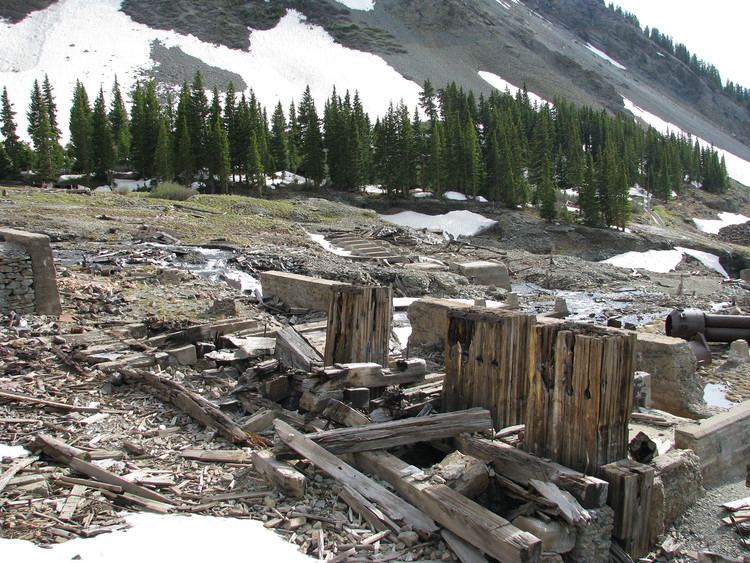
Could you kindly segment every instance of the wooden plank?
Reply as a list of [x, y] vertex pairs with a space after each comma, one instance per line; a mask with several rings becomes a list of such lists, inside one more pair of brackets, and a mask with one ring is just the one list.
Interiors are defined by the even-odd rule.
[[19, 458], [0, 476], [0, 493], [5, 489], [15, 475], [26, 467], [36, 462], [39, 458], [38, 456], [27, 456], [29, 457]]
[[452, 532], [446, 529], [441, 529], [441, 536], [448, 546], [462, 563], [487, 563], [487, 560], [481, 551], [469, 544]]
[[146, 343], [151, 346], [161, 346], [167, 343], [177, 344], [178, 343], [191, 343], [203, 340], [214, 340], [219, 336], [230, 333], [250, 329], [262, 328], [260, 321], [253, 319], [232, 318], [213, 323], [209, 323], [187, 328], [183, 330], [156, 336], [146, 339]]
[[651, 506], [651, 493], [655, 473], [654, 468], [628, 460], [622, 460], [615, 463], [607, 464], [602, 468], [604, 477], [609, 481], [610, 489], [608, 504], [615, 510], [615, 518], [613, 536], [618, 539], [626, 552], [635, 559], [641, 557], [647, 553], [649, 548], [649, 521]]
[[277, 413], [270, 409], [261, 408], [242, 424], [241, 429], [247, 432], [262, 432], [272, 427], [274, 421], [277, 417]]
[[545, 482], [534, 479], [530, 479], [528, 484], [544, 498], [557, 506], [560, 514], [564, 520], [570, 524], [575, 525], [590, 522], [591, 518], [590, 514], [568, 493], [562, 490], [553, 483]]
[[276, 334], [276, 345], [275, 356], [284, 366], [294, 369], [300, 369], [306, 372], [311, 372], [314, 367], [318, 367], [323, 365], [323, 358], [317, 350], [292, 326], [281, 328]]
[[97, 413], [101, 410], [97, 407], [93, 407], [79, 406], [36, 398], [29, 396], [8, 392], [0, 391], [0, 399], [3, 399], [16, 402], [35, 404], [52, 408], [59, 410]]
[[76, 510], [83, 499], [84, 494], [87, 490], [87, 487], [76, 483], [68, 494], [60, 510], [59, 515], [60, 519], [65, 520], [71, 520]]
[[168, 504], [175, 504], [173, 501], [156, 492], [126, 480], [115, 474], [90, 463], [75, 457], [71, 457], [65, 448], [61, 448], [58, 444], [68, 445], [58, 440], [41, 433], [36, 435], [33, 445], [34, 449], [39, 449], [59, 463], [66, 465], [76, 471], [108, 484], [120, 486], [124, 491], [145, 498]]
[[275, 420], [274, 425], [277, 433], [282, 442], [299, 454], [313, 463], [325, 473], [339, 482], [350, 492], [355, 492], [385, 514], [390, 520], [410, 526], [419, 533], [430, 534], [437, 531], [437, 527], [433, 521], [425, 518], [423, 514], [403, 500], [361, 473], [299, 432], [295, 431], [292, 427], [280, 420]]
[[322, 412], [321, 416], [347, 427], [353, 427], [367, 425], [371, 423], [370, 419], [366, 415], [339, 401], [334, 399], [329, 399], [327, 406]]
[[306, 484], [306, 477], [287, 463], [277, 460], [271, 451], [268, 450], [254, 451], [252, 455], [253, 464], [256, 470], [263, 474], [267, 482], [278, 487], [285, 495], [294, 498], [303, 498], [305, 494]]
[[[423, 417], [377, 423], [355, 428], [336, 429], [308, 435], [310, 439], [330, 452], [337, 454], [390, 448], [396, 446], [447, 438], [465, 432], [477, 432], [490, 429], [492, 424], [488, 410], [478, 408]], [[288, 448], [274, 448], [277, 453], [288, 453]]]
[[522, 562], [539, 561], [541, 554], [541, 541], [532, 535], [516, 528], [505, 519], [472, 501], [445, 485], [435, 485], [415, 480], [409, 469], [409, 465], [394, 456], [385, 452], [361, 452], [354, 455], [357, 466], [366, 471], [390, 483], [400, 495], [414, 504], [441, 525], [485, 553], [501, 561], [508, 562]]
[[243, 450], [214, 450], [192, 449], [188, 449], [180, 452], [180, 457], [188, 459], [206, 462], [227, 463], [244, 463], [250, 460], [250, 454]]
[[735, 512], [739, 510], [750, 509], [750, 497], [746, 497], [734, 501], [725, 503], [721, 505], [724, 509]]
[[122, 487], [87, 479], [83, 479], [66, 476], [62, 476], [56, 481], [68, 485], [82, 485], [88, 488], [104, 489], [116, 493], [122, 493], [123, 491]]
[[609, 486], [607, 481], [586, 475], [549, 460], [544, 459], [499, 441], [494, 441], [467, 435], [460, 435], [456, 440], [457, 447], [462, 452], [492, 463], [496, 473], [527, 487], [530, 479], [553, 482], [562, 489], [571, 493], [581, 504], [584, 508], [597, 508], [606, 505]]

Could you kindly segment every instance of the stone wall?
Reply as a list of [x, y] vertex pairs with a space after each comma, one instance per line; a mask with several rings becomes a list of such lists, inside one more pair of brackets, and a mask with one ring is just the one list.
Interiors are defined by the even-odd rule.
[[8, 314], [12, 311], [18, 314], [32, 314], [35, 309], [35, 297], [33, 285], [34, 280], [31, 257], [22, 246], [12, 243], [0, 242], [0, 314]]

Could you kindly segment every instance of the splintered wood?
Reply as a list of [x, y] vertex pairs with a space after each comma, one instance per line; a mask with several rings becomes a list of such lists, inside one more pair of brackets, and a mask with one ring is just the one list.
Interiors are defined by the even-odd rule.
[[530, 387], [526, 424], [525, 449], [541, 457], [549, 458], [573, 469], [598, 476], [602, 465], [627, 457], [629, 415], [632, 409], [632, 392], [636, 336], [623, 331], [598, 329], [587, 325], [568, 323], [545, 323], [537, 326], [537, 346], [527, 351], [534, 369], [530, 373]]
[[344, 285], [338, 285], [331, 288], [331, 298], [328, 313], [327, 332], [325, 352], [325, 365], [332, 365], [338, 363], [365, 362], [374, 362], [384, 366], [388, 366], [389, 345], [391, 333], [393, 290], [388, 287], [356, 287]]
[[449, 323], [446, 344], [446, 374], [443, 386], [443, 407], [446, 412], [480, 406], [489, 409], [496, 428], [501, 428], [524, 422], [528, 392], [528, 378], [529, 362], [533, 359], [528, 352], [534, 348], [534, 316], [521, 314], [480, 309], [462, 310], [449, 311]]

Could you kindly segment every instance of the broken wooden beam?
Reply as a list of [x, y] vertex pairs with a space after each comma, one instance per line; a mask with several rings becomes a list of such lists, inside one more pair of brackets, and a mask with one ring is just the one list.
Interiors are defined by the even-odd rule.
[[269, 484], [276, 486], [287, 496], [294, 498], [303, 498], [305, 494], [306, 484], [306, 477], [287, 463], [277, 460], [271, 451], [267, 450], [253, 451], [252, 458], [253, 464], [256, 470], [261, 473]]
[[[490, 429], [492, 425], [489, 410], [477, 408], [468, 410], [373, 424], [365, 426], [331, 430], [309, 435], [310, 439], [332, 453], [338, 454], [391, 448], [397, 446], [447, 438], [465, 432], [478, 432]], [[274, 449], [279, 454], [288, 454], [288, 448], [280, 447]]]
[[198, 394], [186, 388], [180, 383], [156, 374], [142, 370], [121, 370], [127, 382], [131, 383], [135, 382], [144, 384], [153, 389], [158, 397], [171, 403], [183, 412], [205, 426], [215, 429], [226, 438], [234, 443], [244, 445], [269, 445], [267, 440], [256, 434], [246, 432], [238, 426], [223, 412], [215, 405]]
[[[275, 420], [274, 426], [281, 441], [302, 457], [307, 459], [322, 471], [340, 483], [349, 494], [357, 495], [360, 503], [366, 506], [368, 511], [374, 514], [382, 513], [391, 521], [401, 526], [408, 526], [418, 533], [427, 536], [439, 530], [434, 522], [405, 501], [361, 473], [281, 420]], [[401, 530], [400, 526], [392, 529], [397, 533]]]
[[226, 463], [244, 463], [250, 460], [250, 454], [242, 450], [215, 450], [193, 449], [188, 449], [180, 452], [180, 457], [187, 459], [205, 462]]
[[496, 473], [502, 475], [524, 486], [528, 485], [530, 479], [553, 482], [562, 489], [571, 493], [581, 504], [584, 508], [598, 508], [606, 504], [609, 486], [607, 481], [586, 475], [549, 460], [544, 459], [499, 441], [494, 441], [461, 434], [456, 440], [457, 447], [462, 452], [492, 463]]
[[602, 473], [609, 483], [609, 497], [608, 504], [615, 510], [615, 517], [613, 537], [617, 538], [624, 550], [635, 559], [643, 556], [649, 551], [649, 522], [651, 507], [651, 493], [653, 485], [655, 472], [655, 468], [626, 459], [602, 466]]
[[276, 332], [276, 345], [275, 356], [284, 366], [294, 369], [299, 369], [306, 372], [310, 372], [316, 367], [323, 366], [323, 357], [292, 325], [281, 329]]
[[98, 413], [101, 409], [97, 407], [70, 405], [71, 404], [57, 402], [9, 392], [0, 391], [0, 399], [3, 399], [16, 402], [35, 404], [52, 408], [59, 410], [83, 412]]
[[321, 414], [321, 416], [344, 426], [349, 427], [363, 426], [372, 423], [366, 415], [339, 401], [334, 399], [330, 399], [327, 405]]
[[217, 322], [204, 324], [195, 326], [182, 330], [170, 333], [155, 336], [147, 339], [146, 343], [151, 346], [160, 346], [167, 343], [192, 343], [202, 340], [214, 340], [219, 336], [230, 333], [250, 329], [257, 329], [261, 328], [261, 322], [254, 319], [248, 319], [232, 318]]
[[533, 535], [518, 529], [503, 518], [467, 498], [445, 485], [436, 485], [415, 480], [412, 473], [421, 471], [412, 468], [405, 462], [386, 452], [361, 452], [354, 455], [357, 466], [391, 484], [400, 495], [422, 510], [439, 524], [487, 554], [503, 562], [524, 562], [539, 561], [541, 554], [541, 541]]
[[34, 449], [38, 449], [57, 462], [67, 466], [76, 471], [94, 478], [99, 481], [121, 487], [123, 491], [144, 498], [167, 504], [176, 504], [175, 502], [160, 494], [125, 479], [111, 472], [91, 463], [70, 455], [70, 449], [69, 445], [53, 437], [43, 434], [37, 434], [33, 443]]

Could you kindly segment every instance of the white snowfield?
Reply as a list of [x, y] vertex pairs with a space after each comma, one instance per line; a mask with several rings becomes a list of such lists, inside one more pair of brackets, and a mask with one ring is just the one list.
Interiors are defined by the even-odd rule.
[[406, 211], [391, 215], [380, 215], [380, 219], [402, 226], [439, 232], [454, 238], [474, 236], [494, 226], [497, 222], [481, 215], [467, 210], [459, 210], [433, 216], [411, 211]]
[[325, 236], [321, 234], [311, 233], [307, 232], [308, 237], [319, 245], [324, 249], [336, 255], [346, 257], [351, 256], [353, 252], [335, 246], [325, 239]]
[[374, 9], [375, 0], [335, 0], [339, 3], [344, 5], [348, 8], [353, 10], [366, 11], [370, 11]]
[[22, 446], [11, 446], [6, 444], [0, 443], [0, 459], [14, 459], [22, 457], [28, 457], [31, 453]]
[[261, 521], [194, 515], [190, 516], [141, 513], [127, 515], [126, 520], [132, 528], [98, 536], [88, 539], [78, 538], [44, 549], [24, 540], [0, 539], [0, 551], [4, 561], [13, 562], [55, 563], [77, 559], [90, 563], [131, 563], [135, 561], [179, 561], [183, 563], [204, 563], [208, 561], [226, 561], [246, 559], [248, 546], [252, 546], [253, 561], [277, 561], [287, 563], [307, 563], [320, 560], [310, 558], [298, 552], [296, 545], [287, 542], [270, 530], [265, 529]]
[[19, 134], [26, 136], [27, 122], [25, 113], [34, 79], [42, 81], [46, 72], [54, 89], [58, 108], [58, 119], [66, 141], [71, 102], [76, 79], [83, 83], [92, 101], [102, 85], [109, 103], [109, 92], [116, 75], [120, 82], [122, 93], [127, 96], [142, 71], [153, 67], [150, 52], [152, 42], [159, 41], [168, 47], [176, 47], [210, 65], [239, 74], [254, 91], [261, 104], [271, 109], [280, 100], [286, 109], [293, 98], [297, 103], [308, 84], [321, 114], [324, 101], [330, 97], [334, 84], [342, 95], [346, 89], [359, 92], [365, 110], [373, 116], [384, 114], [390, 101], [402, 101], [411, 107], [416, 107], [421, 86], [405, 78], [378, 56], [344, 47], [336, 42], [322, 27], [308, 24], [301, 13], [290, 10], [273, 29], [262, 31], [249, 30], [251, 44], [249, 52], [203, 42], [191, 35], [152, 29], [136, 22], [119, 10], [122, 0], [61, 0], [46, 9], [34, 12], [16, 25], [0, 22], [0, 87], [7, 86], [10, 98], [15, 107]]
[[586, 43], [586, 48], [601, 58], [608, 62], [617, 68], [623, 70], [627, 70], [626, 67], [621, 64], [607, 55], [607, 54], [600, 50], [595, 47], [589, 43]]
[[[496, 74], [486, 71], [480, 71], [477, 72], [481, 78], [502, 93], [507, 90], [510, 94], [515, 96], [516, 93], [522, 89], [505, 80]], [[531, 104], [539, 106], [543, 104], [548, 104], [551, 108], [554, 105], [533, 92], [527, 91]]]
[[728, 279], [729, 275], [720, 263], [718, 256], [705, 252], [682, 247], [676, 247], [671, 250], [651, 250], [643, 252], [632, 251], [614, 256], [603, 261], [603, 263], [610, 264], [618, 267], [632, 269], [642, 269], [657, 273], [667, 273], [673, 271], [686, 255], [690, 256], [700, 261], [703, 265]]
[[718, 234], [721, 229], [727, 226], [732, 225], [744, 224], [750, 220], [749, 218], [741, 214], [736, 214], [727, 212], [723, 212], [718, 214], [719, 219], [706, 219], [692, 218], [696, 226], [700, 231], [711, 234]]
[[[704, 148], [714, 148], [721, 159], [722, 155], [725, 159], [728, 175], [737, 181], [747, 186], [750, 186], [750, 162], [747, 161], [719, 147], [715, 147], [710, 143], [699, 137], [693, 135], [693, 139], [697, 140], [700, 146]], [[653, 127], [662, 134], [673, 132], [677, 135], [688, 135], [681, 128], [651, 113], [636, 105], [631, 101], [623, 96], [623, 102], [625, 109], [629, 111], [635, 116], [641, 119]]]

